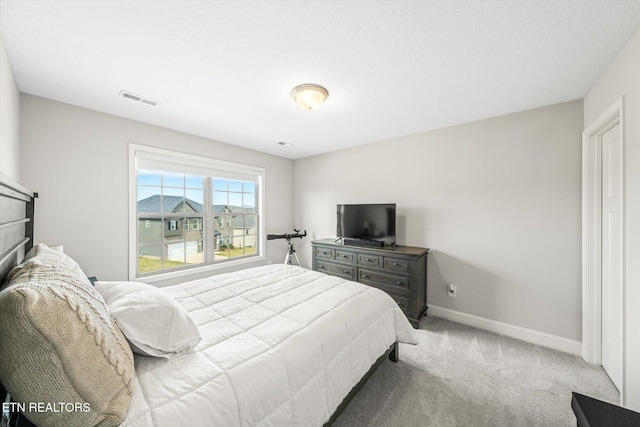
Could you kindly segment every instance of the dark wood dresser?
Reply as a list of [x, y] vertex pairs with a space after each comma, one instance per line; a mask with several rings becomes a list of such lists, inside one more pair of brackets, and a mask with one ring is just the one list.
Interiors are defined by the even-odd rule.
[[336, 243], [334, 239], [323, 239], [312, 242], [313, 254], [313, 270], [355, 281], [384, 290], [396, 301], [413, 326], [417, 329], [419, 320], [425, 313], [427, 309], [427, 256], [430, 249], [404, 246], [386, 247], [353, 246]]

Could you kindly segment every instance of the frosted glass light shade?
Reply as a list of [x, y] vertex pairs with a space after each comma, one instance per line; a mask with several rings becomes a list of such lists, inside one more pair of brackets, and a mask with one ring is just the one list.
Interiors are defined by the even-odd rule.
[[324, 87], [314, 84], [302, 84], [294, 88], [291, 93], [292, 96], [299, 106], [303, 109], [309, 111], [316, 109], [328, 98], [328, 92]]

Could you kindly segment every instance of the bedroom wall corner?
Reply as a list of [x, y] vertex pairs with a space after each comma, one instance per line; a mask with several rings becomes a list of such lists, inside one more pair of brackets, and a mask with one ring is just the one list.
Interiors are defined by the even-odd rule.
[[0, 172], [16, 181], [20, 182], [21, 175], [20, 160], [20, 95], [10, 62], [1, 35], [0, 37], [0, 151]]
[[[293, 227], [292, 187], [293, 177], [293, 164], [291, 160], [103, 113], [23, 93], [21, 99], [22, 164], [23, 184], [38, 191], [38, 219], [36, 223], [36, 241], [51, 244], [64, 244], [65, 252], [78, 262], [87, 274], [103, 280], [128, 280], [129, 168], [129, 143], [133, 143], [249, 165], [263, 167], [265, 171], [265, 216], [267, 233], [280, 233]], [[267, 263], [281, 263], [284, 255], [279, 241], [268, 241], [266, 247], [266, 259], [239, 266], [220, 269], [215, 272], [225, 272]], [[160, 287], [198, 278], [203, 275], [193, 275], [154, 283]]]
[[[294, 218], [298, 226], [307, 228], [311, 240], [336, 236], [335, 208], [337, 203], [397, 203], [397, 244], [432, 248], [428, 261], [428, 304], [446, 309], [575, 341], [581, 341], [581, 134], [583, 127], [582, 100], [569, 102], [375, 143], [295, 161]], [[299, 249], [300, 259], [306, 267], [311, 267], [311, 248], [306, 244]], [[447, 297], [446, 286], [449, 282], [457, 285], [457, 298]]]

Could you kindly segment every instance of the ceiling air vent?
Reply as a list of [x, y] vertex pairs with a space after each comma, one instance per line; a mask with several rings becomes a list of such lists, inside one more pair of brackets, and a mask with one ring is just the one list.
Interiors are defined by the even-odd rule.
[[141, 102], [148, 105], [155, 106], [159, 103], [158, 102], [132, 93], [124, 90], [120, 91], [120, 96], [127, 99], [138, 102]]

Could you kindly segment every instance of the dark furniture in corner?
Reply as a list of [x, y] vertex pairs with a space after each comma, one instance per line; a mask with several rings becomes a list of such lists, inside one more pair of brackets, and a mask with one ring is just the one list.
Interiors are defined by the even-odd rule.
[[414, 327], [418, 328], [419, 319], [427, 312], [427, 256], [429, 252], [429, 248], [410, 247], [406, 246], [384, 247], [353, 246], [336, 243], [334, 239], [323, 239], [312, 242], [313, 254], [312, 266], [313, 270], [359, 282], [378, 288], [388, 293], [398, 304]]
[[640, 413], [636, 412], [605, 402], [574, 392], [572, 392], [572, 398], [571, 405], [577, 420], [577, 427], [635, 427], [640, 426]]

